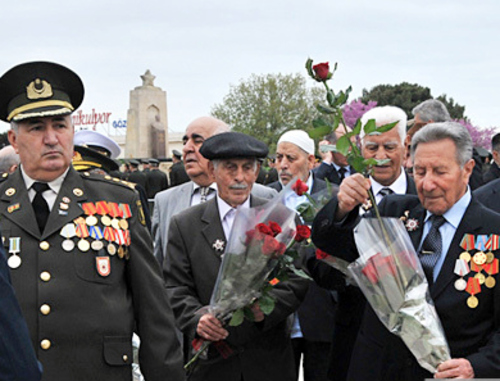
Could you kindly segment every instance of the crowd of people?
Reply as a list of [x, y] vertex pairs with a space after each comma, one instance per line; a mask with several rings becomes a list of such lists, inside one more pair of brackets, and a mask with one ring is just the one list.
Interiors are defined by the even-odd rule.
[[[170, 181], [158, 170], [159, 160], [129, 161], [130, 173], [121, 173], [115, 160], [121, 149], [110, 139], [93, 131], [75, 132], [70, 117], [83, 100], [84, 86], [78, 75], [66, 67], [50, 62], [29, 62], [12, 68], [0, 77], [0, 119], [9, 123], [10, 148], [0, 151], [3, 174], [0, 180], [0, 228], [3, 244], [0, 248], [0, 380], [150, 380], [297, 381], [301, 363], [305, 381], [342, 380], [423, 380], [427, 378], [500, 378], [500, 298], [497, 292], [500, 224], [500, 135], [493, 136], [491, 162], [487, 170], [473, 146], [469, 132], [461, 125], [452, 121], [443, 103], [430, 99], [414, 108], [411, 122], [404, 111], [394, 106], [375, 107], [363, 115], [362, 123], [374, 120], [377, 126], [397, 122], [390, 131], [359, 136], [362, 156], [386, 161], [374, 166], [369, 178], [355, 171], [341, 153], [319, 150], [319, 146], [335, 144], [349, 129], [343, 125], [317, 145], [306, 132], [291, 128], [278, 138], [276, 151], [270, 154], [266, 145], [254, 137], [231, 131], [227, 123], [212, 117], [195, 118], [185, 129], [182, 153], [174, 150]], [[371, 191], [382, 215], [414, 221], [408, 232], [428, 280], [430, 294], [449, 344], [451, 359], [440, 363], [434, 375], [422, 368], [401, 339], [386, 330], [358, 287], [338, 271], [317, 258], [313, 247], [303, 250], [297, 265], [312, 278], [307, 280], [290, 271], [287, 279], [272, 287], [276, 307], [266, 316], [257, 298], [250, 306], [251, 319], [230, 327], [207, 310], [237, 210], [263, 205], [280, 193], [285, 206], [292, 209], [328, 188], [328, 182], [339, 188], [311, 224], [313, 244], [326, 253], [351, 262], [359, 256], [352, 234], [361, 219], [374, 215], [367, 191]], [[205, 356], [187, 374], [183, 368], [199, 340], [213, 342]], [[296, 178], [307, 184], [307, 194], [299, 195], [288, 186]], [[140, 338], [138, 357], [134, 359], [133, 333]], [[457, 273], [455, 264], [465, 262], [468, 273]], [[267, 159], [270, 169], [261, 169]]]

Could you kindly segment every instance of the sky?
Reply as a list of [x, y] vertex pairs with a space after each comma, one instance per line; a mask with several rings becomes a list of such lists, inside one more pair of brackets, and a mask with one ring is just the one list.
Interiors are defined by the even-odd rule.
[[[231, 0], [138, 1], [124, 0], [118, 1], [88, 0], [77, 2], [54, 0], [37, 1], [23, 0], [3, 4], [0, 19], [0, 33], [1, 37], [0, 74], [23, 62], [41, 60], [57, 62], [70, 68], [80, 75], [85, 85], [85, 99], [80, 109], [84, 112], [112, 112], [111, 119], [115, 121], [126, 119], [129, 102], [129, 91], [142, 84], [141, 76], [149, 69], [156, 77], [154, 84], [167, 92], [168, 124], [170, 131], [183, 131], [190, 121], [200, 116], [208, 115], [215, 104], [221, 103], [232, 87], [254, 74], [306, 74], [304, 65], [308, 56], [317, 62], [339, 63], [332, 86], [336, 91], [352, 86], [351, 100], [360, 96], [363, 90], [382, 84], [397, 84], [405, 81], [429, 87], [434, 98], [444, 93], [466, 108], [465, 113], [477, 127], [500, 127], [500, 109], [497, 105], [497, 90], [500, 86], [499, 62], [500, 4], [497, 0], [480, 0], [473, 2], [462, 0], [353, 0], [347, 1], [329, 0], [257, 0], [245, 1]], [[9, 127], [1, 122], [0, 132]], [[319, 86], [316, 82], [309, 80], [310, 86]]]

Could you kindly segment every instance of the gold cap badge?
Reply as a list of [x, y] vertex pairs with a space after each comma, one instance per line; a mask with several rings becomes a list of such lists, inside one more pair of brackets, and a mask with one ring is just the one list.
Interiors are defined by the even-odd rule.
[[40, 99], [52, 97], [53, 95], [52, 87], [47, 81], [37, 78], [28, 85], [26, 89], [28, 99]]

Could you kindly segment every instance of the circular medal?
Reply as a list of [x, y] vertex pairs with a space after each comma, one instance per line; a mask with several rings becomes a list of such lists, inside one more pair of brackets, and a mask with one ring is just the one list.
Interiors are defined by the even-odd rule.
[[479, 280], [479, 282], [481, 285], [485, 283], [485, 281], [486, 277], [482, 273], [478, 273], [473, 277]]
[[98, 222], [97, 218], [93, 215], [89, 215], [91, 216], [86, 217], [86, 221], [87, 225], [92, 226], [96, 225]]
[[463, 278], [460, 278], [456, 280], [454, 284], [455, 288], [459, 291], [464, 291], [466, 289], [467, 283]]
[[124, 254], [125, 254], [124, 250], [122, 246], [121, 245], [118, 249], [117, 253], [118, 253], [119, 258], [123, 259], [124, 258]]
[[63, 241], [61, 245], [64, 251], [69, 252], [73, 250], [75, 246], [75, 244], [72, 240], [68, 239], [67, 239]]
[[461, 253], [459, 258], [466, 261], [467, 262], [469, 262], [471, 258], [471, 256], [469, 252], [465, 251]]
[[119, 221], [119, 225], [121, 229], [126, 230], [128, 229], [129, 225], [127, 220], [126, 219], [122, 219]]
[[21, 264], [22, 261], [19, 255], [13, 254], [14, 255], [10, 256], [7, 262], [8, 262], [8, 266], [12, 269], [14, 269], [18, 268]]
[[91, 248], [95, 251], [99, 251], [104, 247], [104, 243], [102, 241], [98, 240], [94, 240], [91, 244]]
[[114, 217], [111, 221], [111, 226], [115, 229], [120, 229], [119, 220], [115, 218]]
[[473, 259], [474, 263], [478, 265], [483, 265], [485, 262], [486, 264], [487, 256], [484, 252], [480, 251], [476, 253], [475, 253], [473, 257]]
[[485, 283], [486, 287], [490, 288], [490, 289], [494, 287], [496, 283], [495, 278], [494, 279], [491, 275], [486, 278]]
[[488, 263], [492, 263], [495, 258], [493, 253], [492, 252], [488, 252], [486, 255], [487, 259], [486, 257], [486, 262]]
[[476, 308], [477, 307], [479, 303], [477, 297], [473, 295], [472, 295], [467, 299], [467, 303], [468, 307], [472, 308]]
[[104, 226], [110, 226], [111, 224], [111, 218], [109, 216], [105, 215], [104, 214], [101, 218], [101, 221]]
[[85, 252], [86, 252], [90, 249], [90, 245], [89, 242], [83, 239], [81, 239], [78, 243], [78, 247], [80, 251]]
[[115, 255], [116, 253], [116, 247], [111, 243], [110, 242], [107, 246], [107, 250], [110, 255]]

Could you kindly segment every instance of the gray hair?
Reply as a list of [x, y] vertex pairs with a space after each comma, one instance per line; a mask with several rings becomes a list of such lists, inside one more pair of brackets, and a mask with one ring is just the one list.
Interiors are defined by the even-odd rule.
[[[394, 106], [379, 106], [371, 109], [364, 114], [361, 118], [361, 122], [364, 127], [369, 120], [374, 119], [377, 126], [381, 126], [389, 123], [398, 122], [398, 123], [394, 128], [398, 129], [398, 134], [401, 140], [401, 142], [403, 145], [406, 135], [407, 117], [405, 112], [401, 108]], [[363, 127], [360, 134], [361, 140], [365, 136], [364, 129]]]
[[431, 121], [434, 122], [446, 122], [451, 121], [450, 115], [445, 105], [441, 101], [434, 99], [430, 99], [421, 103], [412, 109], [412, 114], [416, 117], [418, 114], [419, 119], [423, 122], [427, 123]]
[[416, 133], [412, 138], [411, 153], [412, 158], [414, 161], [415, 152], [419, 144], [424, 143], [428, 143], [448, 139], [452, 140], [456, 148], [456, 161], [462, 168], [468, 161], [472, 159], [473, 151], [473, 143], [470, 135], [466, 127], [456, 122], [444, 122], [440, 123], [432, 123], [428, 124]]
[[10, 124], [11, 129], [15, 132], [17, 133], [18, 131], [18, 123], [14, 121], [11, 121]]

